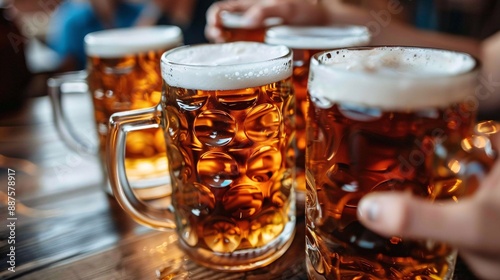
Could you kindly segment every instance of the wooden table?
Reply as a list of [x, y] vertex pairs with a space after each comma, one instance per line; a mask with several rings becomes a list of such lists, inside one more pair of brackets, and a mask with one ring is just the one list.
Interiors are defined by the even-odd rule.
[[[0, 118], [0, 188], [3, 202], [0, 208], [0, 219], [3, 223], [0, 227], [0, 279], [72, 280], [77, 279], [101, 280], [116, 279], [201, 279], [205, 280], [242, 279], [307, 279], [304, 266], [304, 221], [299, 217], [296, 237], [292, 246], [283, 257], [268, 267], [245, 273], [225, 273], [208, 270], [192, 262], [180, 251], [176, 235], [172, 232], [158, 232], [139, 225], [130, 219], [117, 204], [113, 198], [103, 192], [104, 179], [97, 159], [71, 151], [61, 142], [54, 125], [50, 103], [47, 96], [30, 99], [22, 111]], [[66, 97], [64, 106], [83, 131], [92, 132], [91, 102], [88, 96], [75, 94]], [[13, 216], [9, 215], [7, 204], [8, 168], [15, 170], [15, 190], [16, 208]], [[6, 262], [11, 249], [8, 241], [15, 239], [15, 273], [7, 270], [10, 265]], [[455, 279], [474, 279], [460, 260], [456, 268]], [[8, 229], [9, 222], [15, 222], [15, 230]]]

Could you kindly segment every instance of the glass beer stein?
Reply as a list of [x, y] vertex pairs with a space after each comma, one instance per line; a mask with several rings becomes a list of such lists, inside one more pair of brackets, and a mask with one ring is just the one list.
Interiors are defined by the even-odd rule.
[[[295, 99], [292, 90], [292, 51], [284, 46], [273, 46], [253, 42], [224, 43], [180, 47], [165, 53], [161, 60], [164, 84], [161, 103], [156, 107], [138, 111], [121, 112], [112, 116], [108, 141], [108, 166], [114, 194], [121, 206], [139, 223], [159, 229], [175, 228], [182, 248], [191, 259], [208, 267], [222, 270], [243, 271], [267, 265], [283, 254], [291, 244], [295, 230], [295, 197], [293, 185], [295, 170], [293, 147]], [[165, 139], [172, 183], [172, 207], [167, 211], [159, 212], [136, 199], [124, 175], [123, 158], [126, 132], [147, 130], [158, 127], [162, 129]]]
[[341, 25], [333, 25], [331, 26], [278, 26], [270, 28], [266, 31], [265, 39], [265, 43], [276, 45], [285, 45], [293, 50], [293, 80], [296, 99], [297, 110], [296, 115], [296, 143], [297, 147], [296, 164], [296, 174], [297, 208], [303, 210], [305, 199], [306, 188], [305, 177], [306, 123], [306, 116], [308, 104], [307, 99], [307, 84], [309, 73], [309, 63], [312, 56], [319, 52], [339, 48], [368, 45], [370, 38], [369, 30], [363, 26]]
[[221, 15], [222, 29], [223, 34], [222, 36], [226, 42], [247, 41], [264, 42], [265, 33], [268, 28], [279, 25], [283, 23], [283, 19], [278, 17], [272, 17], [265, 19], [263, 25], [258, 27], [250, 27], [244, 18], [242, 13], [234, 12], [222, 11], [220, 17]]
[[489, 139], [474, 133], [476, 108], [473, 101], [479, 67], [477, 61], [467, 54], [443, 50], [408, 47], [376, 47], [339, 49], [317, 54], [312, 58], [308, 86], [309, 109], [307, 119], [306, 173], [307, 177], [306, 220], [307, 269], [310, 279], [451, 279], [457, 251], [449, 245], [429, 240], [408, 240], [404, 236], [382, 237], [367, 229], [358, 221], [356, 215], [358, 202], [367, 193], [378, 191], [405, 191], [433, 201], [452, 199], [459, 203], [462, 197], [473, 192], [477, 185], [478, 178], [472, 175], [487, 171], [492, 161], [488, 153], [468, 154], [477, 142], [487, 148]]
[[[62, 137], [68, 145], [78, 151], [88, 151], [99, 156], [103, 169], [103, 173], [107, 174], [105, 168], [106, 153], [105, 148], [106, 138], [108, 131], [108, 122], [111, 115], [116, 112], [154, 106], [160, 102], [162, 82], [160, 70], [160, 57], [166, 50], [182, 45], [182, 34], [180, 28], [173, 26], [158, 26], [152, 27], [113, 29], [90, 33], [85, 38], [85, 50], [87, 57], [87, 71], [67, 74], [52, 78], [49, 82], [50, 94], [52, 98], [56, 123]], [[163, 135], [161, 129], [152, 129], [144, 131], [129, 133], [126, 142], [126, 155], [124, 161], [128, 178], [141, 199], [149, 200], [165, 197], [170, 193], [169, 183], [170, 179], [166, 170], [167, 162]], [[78, 82], [83, 86], [83, 90], [89, 92], [93, 102], [94, 116], [98, 139], [98, 147], [79, 136], [86, 133], [77, 130], [77, 126], [71, 126], [64, 117], [61, 99], [61, 92]], [[106, 183], [106, 191], [110, 192], [111, 188]]]

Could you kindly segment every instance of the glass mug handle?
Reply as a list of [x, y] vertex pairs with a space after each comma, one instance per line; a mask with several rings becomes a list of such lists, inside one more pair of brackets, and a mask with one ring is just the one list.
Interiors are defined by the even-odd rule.
[[54, 120], [58, 131], [65, 144], [73, 150], [79, 152], [83, 152], [87, 154], [96, 155], [98, 154], [98, 146], [88, 141], [84, 141], [75, 130], [73, 126], [65, 115], [62, 104], [63, 87], [68, 87], [71, 89], [63, 92], [74, 93], [81, 93], [88, 92], [87, 79], [87, 75], [86, 71], [75, 71], [66, 73], [50, 78], [47, 83], [48, 89], [48, 94], [52, 103]]
[[120, 205], [137, 223], [160, 230], [166, 230], [175, 228], [174, 217], [173, 211], [170, 204], [169, 209], [159, 209], [142, 202], [135, 194], [130, 185], [126, 177], [125, 168], [125, 152], [126, 136], [128, 132], [162, 127], [162, 121], [161, 104], [156, 107], [115, 113], [110, 117], [106, 151], [107, 151], [107, 168], [113, 194]]

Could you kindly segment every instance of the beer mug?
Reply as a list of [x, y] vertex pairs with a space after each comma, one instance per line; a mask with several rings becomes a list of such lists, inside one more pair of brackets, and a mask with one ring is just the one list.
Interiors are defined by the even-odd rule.
[[468, 54], [436, 49], [409, 47], [375, 47], [338, 49], [317, 54], [312, 57], [308, 87], [309, 108], [307, 118], [306, 173], [307, 177], [306, 220], [307, 271], [310, 279], [451, 279], [457, 251], [449, 245], [429, 240], [408, 240], [404, 236], [382, 237], [364, 227], [356, 218], [358, 201], [367, 193], [379, 191], [405, 191], [432, 201], [452, 199], [459, 203], [462, 197], [474, 191], [481, 173], [487, 172], [495, 156], [487, 136], [474, 132], [477, 103], [473, 102], [479, 68], [478, 62]]
[[[60, 75], [49, 80], [49, 91], [53, 105], [56, 124], [61, 136], [67, 144], [78, 152], [85, 151], [99, 156], [103, 169], [103, 173], [107, 174], [105, 167], [105, 150], [106, 136], [108, 132], [108, 120], [113, 113], [121, 111], [144, 108], [154, 106], [160, 102], [162, 82], [160, 70], [160, 57], [166, 50], [182, 45], [183, 36], [180, 28], [173, 26], [158, 26], [154, 27], [144, 27], [112, 29], [90, 33], [84, 39], [85, 52], [87, 56], [87, 67], [86, 71]], [[170, 192], [169, 183], [170, 179], [166, 169], [167, 163], [164, 140], [162, 131], [158, 129], [151, 129], [145, 131], [129, 133], [125, 143], [126, 155], [124, 161], [128, 178], [141, 199], [149, 200], [166, 197]], [[80, 87], [79, 91], [88, 91], [93, 101], [94, 117], [98, 138], [98, 146], [80, 136], [86, 132], [75, 131], [75, 126], [71, 126], [64, 116], [61, 100], [61, 92], [79, 83]], [[106, 192], [111, 192], [110, 186], [106, 183]]]
[[276, 45], [285, 45], [293, 50], [293, 80], [297, 106], [296, 119], [296, 146], [297, 151], [296, 160], [296, 177], [297, 205], [298, 209], [303, 209], [305, 201], [306, 186], [305, 179], [305, 163], [306, 133], [305, 128], [306, 124], [307, 100], [307, 82], [309, 74], [309, 63], [312, 56], [319, 52], [338, 48], [368, 45], [370, 38], [370, 34], [367, 28], [363, 26], [341, 25], [333, 25], [331, 26], [278, 26], [270, 28], [266, 31], [265, 38], [265, 43]]
[[222, 36], [226, 42], [247, 41], [264, 42], [264, 40], [266, 29], [275, 26], [277, 26], [283, 23], [283, 19], [278, 17], [270, 17], [265, 19], [262, 26], [254, 27], [250, 27], [248, 23], [244, 17], [242, 13], [236, 12], [222, 11], [220, 15], [222, 24]]
[[[114, 195], [122, 207], [139, 223], [158, 229], [175, 229], [179, 237], [179, 244], [191, 259], [210, 268], [235, 271], [244, 271], [267, 265], [282, 255], [291, 244], [295, 231], [295, 197], [293, 182], [295, 178], [294, 148], [294, 121], [295, 101], [292, 89], [292, 51], [284, 46], [274, 46], [253, 42], [222, 43], [180, 47], [167, 52], [162, 56], [161, 63], [164, 82], [161, 102], [158, 106], [143, 110], [117, 113], [111, 116], [108, 143], [108, 165]], [[160, 128], [164, 133], [172, 185], [172, 207], [167, 211], [160, 212], [141, 202], [135, 197], [124, 175], [123, 152], [126, 132]]]

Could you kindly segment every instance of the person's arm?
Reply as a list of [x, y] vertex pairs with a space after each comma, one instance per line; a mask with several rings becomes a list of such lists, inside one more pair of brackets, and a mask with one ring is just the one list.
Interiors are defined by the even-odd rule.
[[297, 25], [324, 25], [327, 21], [327, 17], [326, 10], [317, 5], [315, 0], [227, 0], [213, 3], [207, 12], [207, 24], [205, 30], [205, 35], [209, 41], [216, 42], [223, 42], [221, 14], [222, 11], [235, 12], [240, 12], [244, 13], [247, 20], [247, 25], [249, 28], [254, 27], [259, 27], [264, 25], [264, 20], [269, 17], [279, 17], [284, 20], [284, 24]]
[[417, 28], [403, 21], [399, 20], [396, 16], [403, 11], [404, 7], [400, 5], [387, 5], [386, 9], [376, 10], [366, 10], [356, 6], [341, 3], [334, 1], [327, 1], [325, 6], [328, 16], [328, 24], [348, 24], [363, 25], [367, 27], [372, 34], [371, 45], [396, 45], [417, 46], [439, 48], [464, 52], [479, 57], [481, 53], [481, 46], [480, 41], [471, 38], [443, 33], [423, 30]]
[[481, 76], [480, 75], [477, 95], [479, 100], [479, 105], [480, 117], [484, 119], [494, 119], [498, 121], [500, 120], [500, 31], [494, 35], [485, 40], [482, 44], [481, 53], [481, 59], [483, 66]]
[[250, 26], [260, 26], [267, 17], [282, 17], [286, 24], [297, 25], [355, 24], [367, 26], [372, 33], [371, 45], [407, 45], [433, 47], [466, 52], [476, 56], [480, 56], [480, 42], [473, 39], [436, 32], [420, 30], [398, 19], [397, 15], [403, 11], [404, 7], [390, 4], [398, 2], [388, 1], [387, 9], [377, 10], [367, 10], [360, 7], [333, 0], [314, 1], [310, 0], [231, 0], [215, 3], [207, 13], [207, 21], [206, 36], [213, 41], [221, 41], [221, 31], [220, 14], [221, 10], [244, 12]]

